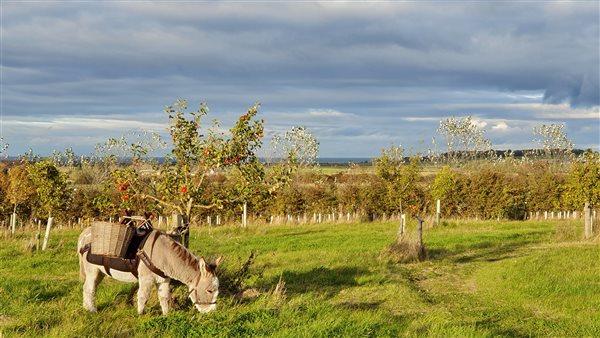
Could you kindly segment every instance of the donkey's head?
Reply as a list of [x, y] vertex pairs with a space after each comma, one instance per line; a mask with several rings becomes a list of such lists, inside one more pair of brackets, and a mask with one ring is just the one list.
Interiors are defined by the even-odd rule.
[[223, 257], [219, 257], [214, 263], [209, 264], [201, 257], [199, 260], [199, 275], [195, 282], [190, 285], [190, 292], [189, 297], [199, 312], [204, 313], [216, 310], [217, 298], [218, 295], [219, 281], [216, 274], [216, 270], [222, 261]]

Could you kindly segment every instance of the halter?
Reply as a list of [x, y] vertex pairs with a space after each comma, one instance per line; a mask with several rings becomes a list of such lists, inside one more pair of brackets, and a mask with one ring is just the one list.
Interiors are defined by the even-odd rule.
[[[195, 302], [192, 304], [197, 305], [216, 305], [217, 303], [217, 301], [212, 301], [214, 302]], [[196, 289], [192, 289], [189, 293], [188, 295], [188, 299], [190, 297], [193, 292], [197, 291]]]

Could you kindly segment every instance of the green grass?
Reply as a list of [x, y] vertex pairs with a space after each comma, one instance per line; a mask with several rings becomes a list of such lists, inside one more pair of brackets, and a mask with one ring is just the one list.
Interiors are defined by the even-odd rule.
[[[412, 264], [398, 264], [379, 258], [393, 240], [397, 230], [395, 223], [379, 223], [291, 226], [264, 226], [242, 229], [227, 227], [193, 230], [190, 247], [194, 252], [206, 257], [225, 256], [224, 273], [229, 274], [238, 269], [253, 250], [257, 255], [246, 285], [262, 292], [258, 297], [238, 302], [230, 295], [220, 296], [219, 311], [209, 314], [197, 314], [185, 297], [185, 287], [176, 285], [174, 311], [168, 316], [161, 316], [155, 293], [148, 305], [146, 314], [139, 316], [129, 298], [134, 285], [104, 280], [98, 291], [98, 314], [90, 314], [83, 311], [81, 304], [81, 287], [75, 250], [77, 231], [54, 231], [50, 250], [42, 253], [29, 253], [24, 249], [31, 235], [22, 233], [15, 239], [0, 241], [0, 331], [5, 336], [173, 336], [275, 336], [279, 337], [440, 336], [482, 337], [503, 336], [600, 336], [600, 252], [597, 243], [580, 241], [582, 224], [578, 222], [491, 222], [459, 222], [424, 231], [429, 260]], [[281, 278], [285, 283], [286, 291], [283, 298], [271, 292]]]

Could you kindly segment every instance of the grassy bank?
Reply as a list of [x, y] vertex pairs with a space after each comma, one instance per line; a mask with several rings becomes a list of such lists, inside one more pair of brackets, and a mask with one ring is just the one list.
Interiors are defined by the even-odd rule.
[[[600, 336], [600, 250], [597, 243], [580, 241], [580, 222], [460, 222], [426, 230], [425, 238], [430, 259], [422, 263], [396, 264], [379, 258], [382, 251], [393, 241], [397, 229], [395, 223], [378, 223], [296, 226], [261, 226], [244, 230], [230, 227], [194, 229], [190, 245], [193, 252], [209, 257], [225, 255], [224, 273], [230, 274], [237, 270], [253, 250], [257, 254], [245, 286], [255, 288], [260, 295], [238, 302], [230, 294], [220, 297], [219, 311], [206, 315], [196, 313], [185, 297], [184, 287], [175, 287], [175, 310], [168, 317], [161, 316], [156, 295], [150, 301], [147, 315], [138, 316], [130, 296], [134, 285], [104, 280], [98, 291], [98, 314], [85, 313], [81, 306], [81, 288], [75, 251], [77, 231], [55, 231], [51, 248], [43, 253], [34, 254], [25, 250], [31, 234], [21, 234], [15, 239], [0, 242], [0, 330], [6, 336], [276, 336], [284, 337], [313, 336], [530, 336]], [[285, 294], [271, 292], [280, 279], [285, 282]]]

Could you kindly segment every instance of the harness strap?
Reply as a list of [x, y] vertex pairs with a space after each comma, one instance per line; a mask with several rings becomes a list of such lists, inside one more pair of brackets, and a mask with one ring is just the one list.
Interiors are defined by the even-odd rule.
[[103, 256], [102, 259], [103, 267], [105, 268], [106, 274], [112, 277], [112, 275], [110, 271], [110, 258], [106, 256]]
[[[145, 240], [150, 236], [148, 236], [140, 246], [140, 249], [138, 249], [136, 256], [154, 273], [159, 276], [163, 278], [168, 278], [164, 273], [163, 271], [162, 271], [154, 265], [146, 253], [143, 249], [145, 242]], [[156, 231], [156, 235], [155, 235], [150, 247], [153, 250], [154, 245], [157, 239], [161, 234], [162, 236], [162, 232], [158, 231]]]
[[144, 250], [139, 250], [137, 254], [137, 255], [146, 266], [154, 273], [159, 276], [163, 278], [167, 278], [167, 276], [159, 269], [153, 264], [147, 255]]

